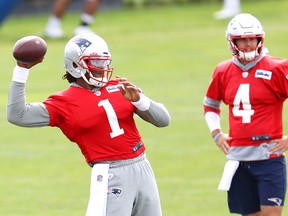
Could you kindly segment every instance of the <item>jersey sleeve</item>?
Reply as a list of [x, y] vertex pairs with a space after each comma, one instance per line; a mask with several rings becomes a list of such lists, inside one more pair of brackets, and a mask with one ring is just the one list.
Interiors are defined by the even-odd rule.
[[287, 97], [288, 99], [288, 60], [284, 59], [282, 59], [279, 65], [278, 63], [277, 66], [273, 71], [276, 77], [276, 78], [273, 83], [273, 89], [275, 89], [275, 92], [279, 98], [280, 98], [284, 101]]
[[50, 119], [49, 126], [55, 126], [60, 127], [58, 126], [62, 123], [61, 122], [65, 121], [65, 111], [66, 113], [68, 109], [68, 107], [64, 105], [68, 103], [63, 102], [59, 96], [55, 95], [50, 95], [47, 100], [46, 99], [43, 103], [48, 111], [49, 113]]
[[219, 67], [216, 67], [212, 76], [212, 78], [209, 85], [205, 95], [203, 103], [204, 105], [204, 113], [210, 112], [214, 112], [218, 114], [220, 114], [220, 105], [222, 101], [222, 95], [220, 90], [221, 88], [221, 74], [219, 70]]

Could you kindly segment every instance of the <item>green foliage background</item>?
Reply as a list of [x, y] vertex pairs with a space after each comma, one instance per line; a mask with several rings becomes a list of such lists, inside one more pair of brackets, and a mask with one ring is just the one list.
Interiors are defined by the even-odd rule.
[[[225, 30], [229, 20], [215, 21], [211, 15], [222, 7], [222, 2], [216, 1], [212, 3], [185, 4], [144, 8], [99, 12], [92, 27], [94, 31], [105, 38], [109, 45], [113, 56], [114, 74], [128, 78], [143, 89], [146, 95], [165, 104], [169, 110], [172, 118], [171, 126], [159, 129], [137, 119], [138, 125], [147, 148], [147, 155], [154, 168], [158, 183], [163, 207], [163, 215], [168, 216], [218, 216], [229, 215], [226, 203], [226, 193], [217, 191], [226, 157], [215, 147], [203, 118], [202, 101], [214, 67], [218, 62], [232, 56], [228, 51], [225, 36]], [[0, 206], [0, 215], [11, 216], [75, 216], [84, 215], [88, 203], [90, 182], [90, 170], [76, 145], [68, 141], [57, 128], [22, 128], [9, 124], [6, 120], [6, 112], [7, 96], [15, 62], [12, 56], [12, 49], [16, 40], [27, 35], [42, 35], [48, 15], [39, 16], [11, 17], [0, 27], [0, 81]], [[67, 87], [67, 83], [60, 78], [64, 74], [63, 63], [63, 50], [67, 41], [73, 34], [74, 27], [79, 23], [79, 13], [68, 13], [65, 18], [63, 27], [67, 37], [61, 40], [47, 39], [48, 51], [44, 62], [31, 70], [27, 86], [27, 102], [43, 101], [49, 94]], [[287, 58], [288, 14], [288, 1], [262, 0], [242, 2], [242, 11], [251, 13], [258, 17], [266, 31], [265, 45], [269, 48], [270, 54]], [[223, 131], [227, 131], [227, 110], [223, 105], [222, 112]], [[287, 107], [284, 111], [284, 127], [287, 132]], [[288, 214], [287, 208], [283, 215]]]

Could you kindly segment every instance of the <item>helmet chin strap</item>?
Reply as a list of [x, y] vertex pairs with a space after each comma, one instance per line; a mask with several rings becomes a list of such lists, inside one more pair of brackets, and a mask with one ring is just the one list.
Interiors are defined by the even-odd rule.
[[[94, 79], [90, 77], [89, 80], [87, 78], [83, 72], [81, 72], [81, 76], [87, 84], [92, 85], [96, 87], [100, 87], [99, 88], [104, 86], [108, 81], [109, 80], [105, 77], [101, 78], [97, 79], [99, 78], [94, 78]], [[87, 70], [86, 73], [89, 73]]]
[[97, 80], [97, 78], [94, 79], [90, 78], [89, 80], [89, 84], [90, 82], [92, 86], [93, 85], [96, 87], [103, 87], [108, 81], [106, 77], [102, 77], [104, 78], [101, 78], [101, 82]]

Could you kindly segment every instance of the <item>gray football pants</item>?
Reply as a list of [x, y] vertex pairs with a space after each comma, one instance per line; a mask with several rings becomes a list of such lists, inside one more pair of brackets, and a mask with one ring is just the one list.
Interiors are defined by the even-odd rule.
[[146, 158], [145, 154], [133, 159], [121, 161], [110, 164], [109, 173], [108, 187], [107, 206], [106, 216], [162, 216], [160, 201], [159, 195], [155, 178], [153, 171], [149, 162]]

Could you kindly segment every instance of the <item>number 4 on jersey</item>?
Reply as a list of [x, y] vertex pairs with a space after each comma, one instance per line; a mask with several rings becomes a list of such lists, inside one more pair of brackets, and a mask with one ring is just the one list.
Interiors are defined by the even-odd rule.
[[[238, 117], [242, 117], [242, 123], [251, 123], [251, 117], [254, 113], [254, 111], [251, 106], [250, 101], [250, 93], [249, 95], [250, 89], [250, 84], [241, 84], [238, 89], [233, 103], [234, 106], [232, 110], [233, 114]], [[242, 103], [242, 108], [241, 106]]]

